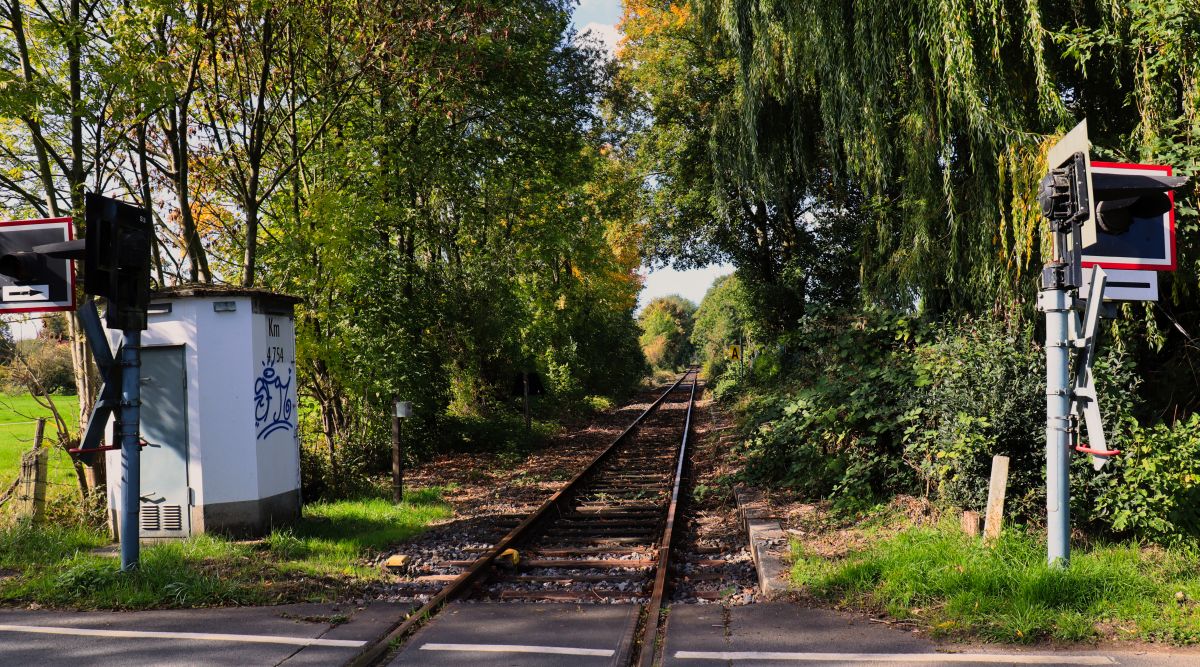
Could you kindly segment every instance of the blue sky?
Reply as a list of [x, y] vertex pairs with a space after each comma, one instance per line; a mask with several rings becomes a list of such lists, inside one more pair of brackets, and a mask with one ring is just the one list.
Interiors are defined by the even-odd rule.
[[[654, 298], [671, 294], [678, 294], [698, 304], [716, 277], [734, 272], [733, 267], [726, 265], [715, 265], [709, 267], [688, 271], [678, 271], [668, 268], [649, 272], [643, 271], [645, 286], [639, 297], [639, 309]], [[611, 51], [620, 37], [615, 27], [621, 16], [622, 6], [620, 0], [580, 0], [573, 17], [575, 27], [580, 33], [590, 30], [606, 42]]]
[[619, 34], [616, 29], [616, 24], [621, 17], [622, 7], [620, 0], [580, 0], [573, 15], [573, 22], [576, 29], [581, 33], [590, 30], [604, 41], [611, 53], [615, 48]]

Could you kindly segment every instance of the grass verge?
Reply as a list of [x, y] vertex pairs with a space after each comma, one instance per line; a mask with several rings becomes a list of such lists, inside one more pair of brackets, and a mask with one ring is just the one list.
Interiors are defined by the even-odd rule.
[[258, 542], [237, 542], [209, 535], [143, 547], [139, 570], [121, 574], [117, 558], [93, 551], [108, 544], [107, 535], [99, 529], [49, 524], [37, 526], [17, 525], [0, 531], [0, 603], [93, 609], [134, 609], [282, 603], [304, 601], [326, 601], [363, 589], [383, 575], [369, 562], [383, 550], [415, 535], [432, 521], [449, 516], [450, 508], [441, 501], [439, 488], [410, 491], [404, 503], [398, 506], [379, 498], [308, 504], [301, 521]]
[[793, 542], [792, 583], [813, 596], [828, 600], [845, 600], [850, 606], [886, 612], [889, 616], [929, 628], [933, 635], [1003, 642], [1026, 643], [1049, 639], [1068, 642], [1136, 639], [1182, 644], [1200, 643], [1200, 573], [1195, 566], [1197, 552], [1189, 549], [1169, 550], [1132, 544], [1106, 544], [1075, 550], [1069, 569], [1049, 568], [1045, 563], [1044, 543], [1025, 532], [1009, 531], [991, 548], [964, 534], [950, 521], [935, 526], [910, 527], [835, 560], [807, 554], [800, 543]]

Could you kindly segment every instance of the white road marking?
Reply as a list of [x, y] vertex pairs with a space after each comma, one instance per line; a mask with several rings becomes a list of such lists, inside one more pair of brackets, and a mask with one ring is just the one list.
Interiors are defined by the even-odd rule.
[[915, 653], [815, 653], [795, 652], [719, 651], [676, 651], [674, 655], [676, 659], [717, 660], [725, 661], [736, 660], [764, 660], [810, 662], [822, 661], [843, 662], [947, 663], [968, 663], [1083, 665], [1103, 665], [1118, 664], [1115, 660], [1107, 656], [1024, 654]]
[[441, 651], [469, 651], [499, 653], [526, 653], [610, 657], [614, 655], [615, 651], [610, 649], [593, 649], [566, 647], [519, 645], [439, 643], [426, 643], [418, 650]]
[[122, 638], [172, 639], [219, 641], [335, 647], [362, 647], [366, 641], [348, 640], [338, 640], [287, 636], [178, 632], [115, 630], [41, 626], [0, 624], [0, 632], [13, 632], [58, 635]]

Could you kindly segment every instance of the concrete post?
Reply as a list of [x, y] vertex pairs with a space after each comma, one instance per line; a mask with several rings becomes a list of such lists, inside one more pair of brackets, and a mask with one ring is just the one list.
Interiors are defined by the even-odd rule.
[[1045, 289], [1040, 292], [1039, 308], [1046, 313], [1046, 452], [1048, 565], [1066, 567], [1069, 563], [1069, 546], [1070, 527], [1069, 504], [1069, 438], [1071, 398], [1069, 356], [1070, 291], [1066, 289]]
[[120, 431], [122, 471], [121, 485], [122, 500], [120, 536], [121, 570], [128, 571], [137, 568], [140, 551], [139, 535], [140, 529], [140, 330], [129, 329], [123, 331], [124, 339], [118, 362], [121, 367], [121, 394]]
[[985, 516], [984, 533], [985, 540], [995, 540], [999, 538], [1003, 524], [1003, 513], [1006, 494], [1008, 473], [1010, 460], [1008, 456], [996, 455], [993, 458]]

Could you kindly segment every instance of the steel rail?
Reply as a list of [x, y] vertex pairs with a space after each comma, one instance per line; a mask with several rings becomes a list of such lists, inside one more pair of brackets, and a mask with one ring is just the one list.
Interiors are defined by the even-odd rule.
[[381, 639], [368, 645], [347, 663], [347, 667], [366, 667], [375, 663], [391, 646], [415, 630], [448, 602], [458, 597], [472, 584], [481, 578], [499, 555], [524, 536], [534, 526], [561, 502], [569, 498], [579, 485], [598, 468], [635, 429], [674, 392], [693, 370], [689, 369], [670, 387], [649, 406], [617, 437], [581, 471], [545, 501], [539, 507], [486, 552], [472, 563], [465, 571], [447, 585], [420, 608], [395, 626]]
[[674, 525], [678, 507], [684, 467], [688, 454], [688, 443], [693, 409], [698, 378], [698, 371], [693, 377], [688, 403], [684, 428], [677, 461], [669, 507], [662, 538], [659, 544], [655, 578], [651, 596], [646, 606], [646, 613], [638, 658], [635, 662], [640, 667], [652, 667], [656, 652], [656, 642], [662, 608], [666, 590], [670, 560], [670, 554], [674, 538]]

